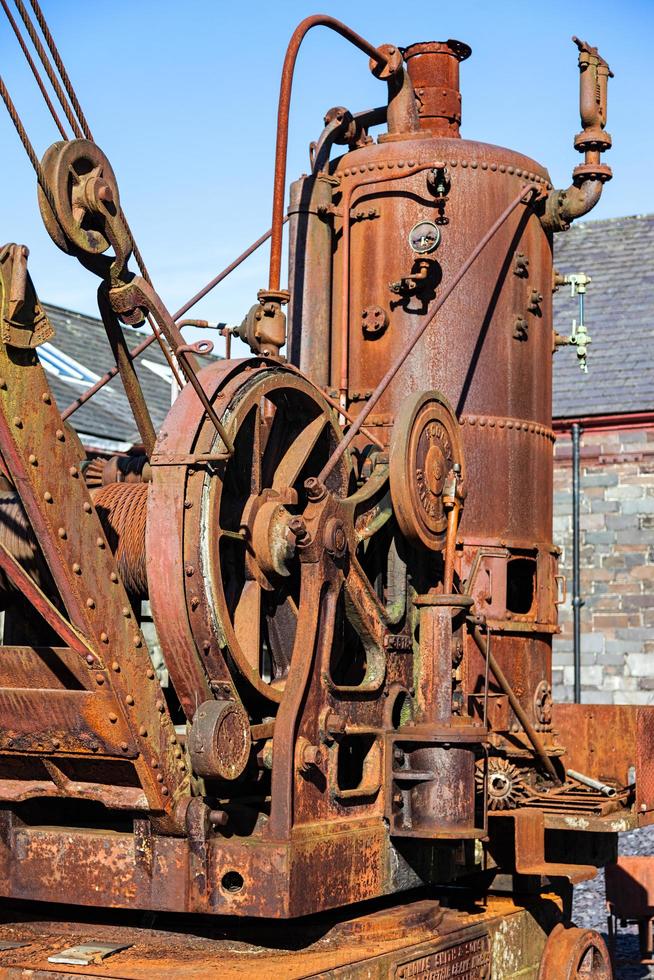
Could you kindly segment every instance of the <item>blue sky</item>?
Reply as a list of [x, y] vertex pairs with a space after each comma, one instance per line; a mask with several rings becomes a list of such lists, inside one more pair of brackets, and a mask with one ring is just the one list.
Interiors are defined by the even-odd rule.
[[[462, 0], [455, 4], [413, 4], [386, 1], [328, 2], [321, 8], [297, 0], [239, 3], [202, 0], [113, 0], [111, 5], [79, 0], [41, 0], [96, 140], [111, 160], [118, 178], [123, 206], [160, 295], [172, 311], [269, 227], [276, 112], [280, 71], [287, 40], [299, 20], [319, 10], [342, 19], [374, 43], [405, 45], [420, 40], [456, 38], [471, 44], [474, 54], [461, 68], [464, 137], [513, 147], [546, 165], [556, 186], [567, 186], [578, 157], [571, 143], [579, 129], [577, 52], [569, 37], [574, 33], [598, 46], [616, 74], [610, 83], [608, 127], [615, 145], [606, 157], [615, 174], [592, 218], [602, 218], [654, 211], [654, 189], [648, 173], [654, 149], [650, 104], [654, 1], [538, 3]], [[56, 249], [44, 231], [37, 210], [34, 174], [4, 110], [0, 105], [0, 239], [29, 245], [31, 272], [41, 299], [86, 312], [95, 313], [97, 280]], [[307, 37], [298, 60], [292, 110], [288, 178], [308, 169], [308, 143], [320, 133], [324, 110], [339, 103], [355, 111], [380, 103], [386, 88], [369, 74], [366, 57], [321, 27]], [[0, 68], [40, 156], [57, 135], [4, 18], [0, 15]], [[265, 247], [193, 311], [208, 319], [238, 323], [267, 279]]]

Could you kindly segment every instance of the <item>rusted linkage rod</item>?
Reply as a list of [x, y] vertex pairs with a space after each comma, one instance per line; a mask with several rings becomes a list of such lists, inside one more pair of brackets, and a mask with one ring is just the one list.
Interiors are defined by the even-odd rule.
[[530, 184], [525, 186], [507, 207], [488, 230], [435, 303], [431, 310], [417, 327], [394, 362], [379, 382], [370, 399], [360, 413], [345, 437], [338, 445], [318, 476], [319, 482], [324, 482], [356, 436], [388, 386], [406, 362], [413, 349], [427, 329], [431, 325], [440, 309], [487, 245], [520, 203], [525, 202], [525, 198], [539, 191], [537, 184]]
[[488, 648], [488, 644], [477, 625], [470, 624], [474, 641], [496, 679], [498, 684], [506, 695], [513, 711], [528, 737], [536, 754], [542, 763], [548, 774], [552, 778], [556, 785], [560, 785], [561, 781], [549, 757], [539, 736], [515, 694], [509, 682], [493, 654]]
[[282, 71], [278, 109], [272, 216], [272, 228], [269, 279], [269, 291], [278, 292], [280, 288], [284, 200], [285, 195], [290, 103], [295, 63], [300, 46], [307, 33], [316, 26], [327, 27], [347, 40], [364, 53], [382, 69], [388, 62], [388, 58], [380, 50], [340, 21], [330, 16], [319, 14], [308, 17], [299, 24], [291, 37], [285, 57]]
[[[190, 309], [237, 268], [248, 257], [270, 238], [272, 229], [270, 229], [253, 243], [224, 269], [184, 304], [171, 318], [177, 322]], [[117, 366], [112, 368], [72, 403], [62, 412], [62, 419], [66, 420], [118, 374]], [[148, 337], [131, 352], [130, 357], [132, 361], [137, 358], [157, 340], [156, 332]]]

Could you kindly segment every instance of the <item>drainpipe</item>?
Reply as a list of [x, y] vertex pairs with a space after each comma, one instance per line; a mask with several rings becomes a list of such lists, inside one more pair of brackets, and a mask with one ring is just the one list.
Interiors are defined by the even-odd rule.
[[578, 422], [574, 422], [571, 429], [572, 439], [572, 529], [573, 533], [572, 556], [572, 599], [573, 621], [573, 658], [574, 680], [574, 703], [581, 703], [581, 607], [585, 604], [580, 594], [580, 436], [583, 429]]

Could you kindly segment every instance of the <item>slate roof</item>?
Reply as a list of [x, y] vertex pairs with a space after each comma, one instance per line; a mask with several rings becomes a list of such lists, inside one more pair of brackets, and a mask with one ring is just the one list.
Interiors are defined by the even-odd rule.
[[[85, 445], [103, 448], [109, 442], [108, 448], [129, 448], [118, 443], [131, 445], [139, 441], [138, 431], [118, 376], [71, 416], [70, 420], [80, 434]], [[94, 375], [100, 378], [115, 363], [101, 320], [44, 303], [44, 307], [55, 330], [55, 335], [51, 342], [54, 347], [83, 365]], [[162, 368], [167, 367], [167, 363], [156, 341], [136, 362], [137, 371], [156, 430], [160, 426], [171, 404], [171, 385], [164, 379], [146, 365], [155, 364]], [[65, 408], [90, 386], [46, 372], [60, 411]], [[147, 334], [125, 326], [124, 333], [131, 349], [137, 346]]]
[[[563, 274], [583, 272], [592, 277], [586, 296], [585, 322], [592, 341], [589, 349], [588, 375], [579, 370], [574, 348], [560, 348], [554, 358], [554, 418], [569, 418], [654, 410], [654, 214], [648, 214], [574, 224], [568, 232], [557, 234], [554, 241], [555, 267]], [[569, 336], [572, 317], [578, 318], [578, 299], [570, 297], [570, 286], [561, 286], [554, 296], [554, 325], [559, 332]]]

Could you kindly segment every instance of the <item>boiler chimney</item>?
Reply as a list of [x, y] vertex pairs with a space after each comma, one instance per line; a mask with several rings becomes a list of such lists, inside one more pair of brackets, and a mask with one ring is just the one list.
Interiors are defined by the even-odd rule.
[[443, 42], [422, 42], [413, 44], [403, 51], [410, 79], [416, 94], [418, 106], [420, 129], [436, 136], [458, 138], [461, 118], [461, 97], [459, 89], [459, 63], [470, 56], [471, 48], [465, 43], [453, 39]]

